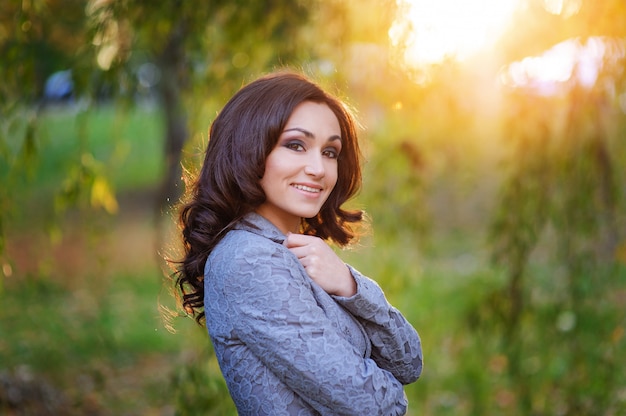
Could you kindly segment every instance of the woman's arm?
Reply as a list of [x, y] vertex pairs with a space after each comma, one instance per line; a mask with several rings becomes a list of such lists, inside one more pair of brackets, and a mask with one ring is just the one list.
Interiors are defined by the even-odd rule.
[[357, 284], [357, 294], [349, 298], [340, 297], [333, 298], [361, 322], [372, 344], [372, 357], [380, 367], [390, 371], [402, 384], [408, 384], [416, 381], [421, 374], [423, 359], [420, 337], [417, 332], [399, 311], [387, 302], [383, 292], [376, 282], [364, 276], [352, 267], [348, 266]]
[[422, 371], [422, 351], [419, 335], [398, 310], [388, 303], [381, 289], [376, 283], [345, 264], [325, 242], [318, 237], [296, 234], [288, 234], [284, 244], [298, 259], [310, 277], [329, 294], [334, 296], [336, 301], [341, 304], [362, 323], [373, 346], [373, 357], [380, 367], [392, 372], [397, 379], [405, 384], [416, 381]]
[[271, 371], [287, 386], [317, 411], [323, 414], [369, 415], [374, 414], [392, 415], [405, 413], [407, 404], [402, 385], [391, 372], [379, 367], [374, 360], [364, 358], [339, 332], [319, 306], [311, 291], [310, 282], [300, 274], [297, 259], [283, 247], [279, 245], [256, 244], [248, 241], [244, 246], [239, 245], [233, 252], [229, 267], [215, 270], [223, 286], [219, 289], [220, 307], [225, 308], [234, 327], [234, 333], [264, 366]]

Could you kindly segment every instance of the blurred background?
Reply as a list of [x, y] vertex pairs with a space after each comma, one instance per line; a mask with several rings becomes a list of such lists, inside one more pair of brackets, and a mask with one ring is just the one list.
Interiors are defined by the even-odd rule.
[[351, 203], [368, 211], [372, 231], [342, 257], [382, 285], [389, 300], [402, 311], [422, 335], [425, 358], [423, 378], [406, 388], [412, 415], [626, 415], [626, 72], [626, 4], [621, 0], [266, 0], [153, 1], [143, 0], [7, 0], [0, 3], [0, 415], [235, 415], [205, 330], [179, 312], [170, 293], [168, 258], [180, 256], [174, 209], [185, 188], [180, 173], [199, 169], [211, 121], [230, 96], [243, 84], [266, 72], [286, 67], [302, 71], [345, 100], [357, 111], [366, 160], [363, 191]]

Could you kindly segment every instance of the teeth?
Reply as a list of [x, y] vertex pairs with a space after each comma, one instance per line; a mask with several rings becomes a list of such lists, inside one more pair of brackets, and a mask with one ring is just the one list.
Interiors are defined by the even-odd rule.
[[304, 191], [317, 193], [321, 192], [321, 190], [316, 188], [312, 188], [307, 186], [296, 184], [293, 185], [293, 186], [298, 189]]

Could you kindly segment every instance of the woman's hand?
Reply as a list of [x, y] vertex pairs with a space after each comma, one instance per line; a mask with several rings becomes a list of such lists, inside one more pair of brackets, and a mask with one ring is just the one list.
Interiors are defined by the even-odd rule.
[[356, 294], [356, 283], [345, 263], [341, 260], [328, 244], [318, 237], [299, 234], [289, 233], [286, 238], [283, 244], [297, 257], [309, 276], [314, 281], [329, 294], [344, 297], [350, 297]]

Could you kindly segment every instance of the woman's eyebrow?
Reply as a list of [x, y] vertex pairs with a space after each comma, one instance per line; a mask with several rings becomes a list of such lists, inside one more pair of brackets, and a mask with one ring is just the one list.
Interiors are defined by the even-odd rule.
[[[293, 131], [297, 131], [303, 134], [305, 137], [310, 138], [315, 138], [315, 135], [311, 132], [305, 129], [297, 127], [293, 127], [295, 128], [284, 129], [283, 133]], [[329, 137], [328, 141], [333, 141], [338, 140], [341, 142], [343, 141], [339, 135], [334, 135]]]
[[285, 129], [283, 132], [297, 131], [305, 135], [305, 137], [309, 138], [313, 138], [315, 137], [313, 133], [305, 129], [297, 127], [293, 127], [295, 128]]

